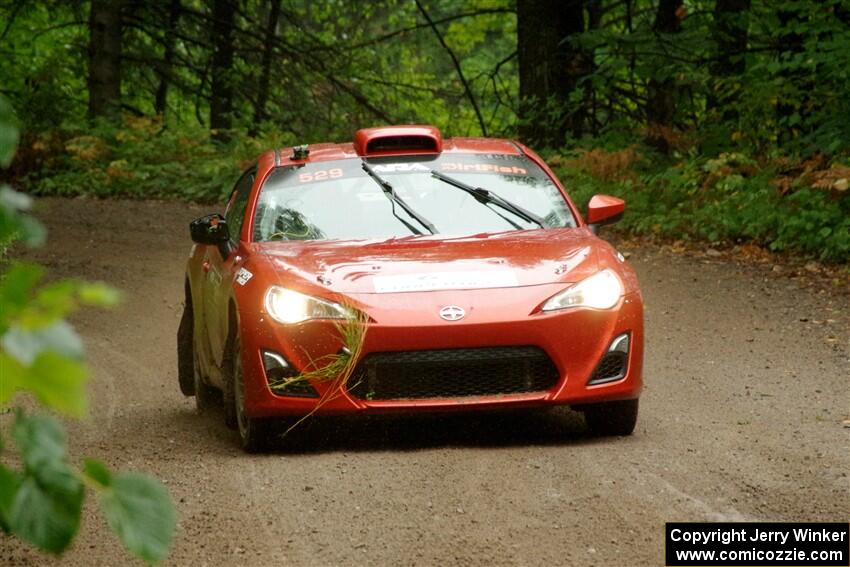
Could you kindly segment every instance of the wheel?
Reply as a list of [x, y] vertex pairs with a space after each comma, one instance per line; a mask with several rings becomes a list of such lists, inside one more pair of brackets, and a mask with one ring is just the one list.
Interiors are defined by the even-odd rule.
[[217, 390], [205, 382], [202, 375], [196, 358], [193, 357], [193, 385], [195, 396], [196, 407], [199, 413], [204, 413], [215, 404], [219, 397]]
[[177, 333], [178, 361], [178, 379], [181, 391], [185, 396], [195, 396], [197, 410], [204, 413], [216, 400], [216, 390], [204, 382], [199, 366], [194, 345], [194, 318], [191, 297], [187, 292], [186, 302]]
[[626, 400], [594, 404], [581, 407], [580, 409], [584, 414], [585, 420], [588, 426], [593, 433], [600, 436], [627, 436], [632, 434], [636, 424], [639, 404], [638, 399]]
[[267, 448], [270, 437], [270, 422], [266, 419], [249, 417], [245, 412], [245, 388], [241, 350], [241, 342], [237, 333], [233, 338], [229, 358], [230, 366], [228, 380], [230, 396], [232, 403], [228, 405], [228, 400], [225, 400], [225, 411], [227, 417], [227, 405], [232, 406], [232, 416], [243, 450], [249, 453], [254, 453], [262, 451]]
[[181, 392], [186, 396], [191, 396], [195, 394], [195, 366], [193, 342], [193, 330], [194, 320], [191, 299], [187, 297], [183, 312], [178, 329], [177, 336], [178, 374], [178, 380]]
[[[221, 365], [224, 370], [224, 386], [222, 392], [224, 421], [227, 427], [234, 430], [238, 428], [236, 411], [234, 369], [236, 362], [234, 358], [235, 349], [232, 338], [229, 338], [225, 348], [225, 355]], [[231, 330], [231, 337], [237, 331]], [[241, 368], [241, 354], [238, 363]]]

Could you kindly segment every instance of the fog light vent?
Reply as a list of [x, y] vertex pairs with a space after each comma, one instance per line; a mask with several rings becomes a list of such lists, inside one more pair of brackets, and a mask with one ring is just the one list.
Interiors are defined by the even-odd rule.
[[612, 342], [609, 348], [609, 352], [620, 352], [628, 354], [630, 346], [630, 333], [624, 333], [615, 338]]
[[273, 351], [263, 350], [262, 356], [265, 373], [270, 388], [275, 394], [283, 396], [300, 397], [319, 397], [318, 392], [305, 380], [292, 380], [299, 376], [299, 372], [292, 367], [282, 355]]
[[630, 343], [630, 333], [623, 333], [615, 338], [611, 343], [608, 350], [603, 356], [588, 381], [588, 385], [592, 385], [616, 381], [625, 377], [628, 367], [628, 359]]

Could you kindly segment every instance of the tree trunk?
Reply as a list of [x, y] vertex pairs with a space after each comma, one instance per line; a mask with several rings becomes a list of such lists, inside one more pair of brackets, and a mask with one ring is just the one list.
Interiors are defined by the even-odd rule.
[[[587, 119], [591, 134], [595, 136], [598, 132], [600, 125], [598, 115], [598, 108], [596, 92], [591, 81], [585, 82], [585, 108]], [[603, 9], [602, 0], [587, 0], [586, 5], [588, 21], [588, 31], [596, 30], [600, 27], [603, 14]], [[597, 70], [594, 54], [590, 53], [588, 59], [588, 73], [593, 73]]]
[[181, 4], [180, 0], [171, 0], [169, 4], [166, 32], [164, 38], [165, 44], [163, 57], [157, 67], [157, 71], [159, 82], [155, 97], [155, 110], [158, 115], [164, 116], [167, 109], [167, 96], [169, 84], [169, 77], [173, 70], [174, 48], [175, 41], [174, 34], [177, 28], [177, 24], [180, 16]]
[[120, 115], [121, 89], [121, 64], [122, 18], [123, 0], [92, 0], [90, 10], [88, 60], [89, 58], [88, 79], [89, 100], [88, 113], [90, 117], [108, 117], [116, 120]]
[[846, 25], [850, 26], [850, 6], [840, 5], [841, 4], [834, 6], [834, 14], [840, 21]]
[[[673, 77], [663, 75], [659, 78], [654, 77], [649, 81], [648, 104], [646, 110], [649, 131], [646, 143], [665, 153], [669, 152], [669, 137], [667, 133], [672, 125], [676, 110], [676, 83]], [[659, 34], [675, 34], [681, 30], [681, 21], [683, 0], [659, 0], [655, 20], [653, 26], [653, 31]]]
[[713, 67], [714, 76], [733, 76], [743, 73], [746, 67], [743, 57], [747, 47], [748, 33], [748, 21], [747, 14], [751, 5], [751, 0], [716, 0], [714, 15], [714, 22], [713, 35], [718, 48], [717, 59]]
[[748, 40], [748, 19], [747, 14], [750, 8], [751, 0], [716, 0], [714, 12], [714, 25], [712, 33], [716, 46], [716, 57], [711, 67], [711, 72], [716, 81], [708, 96], [707, 103], [708, 108], [723, 106], [723, 113], [724, 119], [732, 119], [736, 115], [734, 108], [724, 108], [735, 103], [734, 97], [723, 95], [723, 79], [740, 75], [746, 70], [746, 62], [744, 58]]
[[805, 50], [805, 35], [798, 30], [808, 21], [808, 13], [803, 9], [779, 10], [778, 15], [780, 23], [777, 45], [777, 58], [781, 64], [779, 73], [782, 79], [782, 88], [778, 94], [779, 101], [776, 106], [776, 113], [780, 123], [784, 122], [784, 128], [780, 129], [777, 141], [780, 146], [794, 140], [804, 131], [803, 120], [807, 116], [810, 105], [808, 93], [813, 87], [813, 78], [800, 68], [789, 67], [788, 61]]
[[520, 87], [520, 134], [522, 138], [543, 145], [562, 146], [568, 133], [579, 138], [583, 129], [586, 111], [582, 101], [579, 108], [569, 108], [571, 92], [575, 91], [581, 78], [587, 75], [590, 70], [590, 57], [570, 43], [571, 37], [584, 31], [584, 2], [580, 0], [517, 0], [517, 34]]
[[211, 40], [214, 46], [212, 58], [211, 75], [210, 128], [215, 131], [214, 137], [222, 142], [229, 139], [229, 131], [232, 127], [233, 97], [233, 76], [234, 44], [233, 40], [236, 8], [235, 0], [215, 0], [213, 7], [213, 20]]
[[261, 74], [259, 79], [257, 96], [255, 104], [253, 124], [250, 130], [251, 135], [256, 135], [260, 125], [267, 117], [266, 108], [269, 96], [271, 67], [274, 51], [274, 45], [281, 8], [281, 0], [271, 0], [268, 19], [265, 31], [265, 36], [264, 47], [261, 64]]

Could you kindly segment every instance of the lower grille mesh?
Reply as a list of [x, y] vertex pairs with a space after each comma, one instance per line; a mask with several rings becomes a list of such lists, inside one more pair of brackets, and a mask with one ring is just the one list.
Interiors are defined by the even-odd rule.
[[559, 377], [558, 370], [547, 355], [538, 347], [499, 347], [393, 352], [368, 354], [358, 365], [349, 381], [349, 391], [355, 398], [373, 400], [416, 399], [514, 394], [549, 390], [557, 384]]
[[625, 352], [613, 351], [607, 353], [603, 356], [588, 382], [589, 385], [613, 381], [621, 379], [625, 376], [627, 368], [628, 356]]

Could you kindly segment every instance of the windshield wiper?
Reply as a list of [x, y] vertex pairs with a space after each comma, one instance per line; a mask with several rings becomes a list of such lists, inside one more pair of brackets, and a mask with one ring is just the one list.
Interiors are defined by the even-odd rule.
[[536, 224], [541, 228], [545, 228], [545, 223], [544, 219], [516, 204], [511, 202], [492, 192], [479, 187], [474, 187], [463, 182], [431, 169], [431, 175], [436, 178], [448, 184], [465, 191], [471, 195], [478, 201], [484, 204], [493, 204], [529, 222]]
[[423, 233], [397, 214], [395, 208], [396, 203], [412, 218], [425, 228], [432, 234], [436, 234], [437, 231], [433, 224], [412, 209], [395, 191], [392, 185], [387, 181], [381, 177], [363, 160], [362, 165], [363, 170], [380, 186], [383, 192], [390, 200], [392, 204], [392, 214], [413, 232], [419, 236]]

